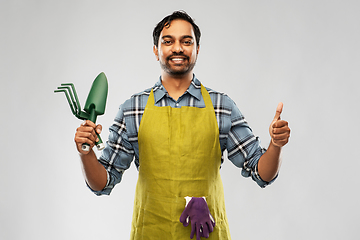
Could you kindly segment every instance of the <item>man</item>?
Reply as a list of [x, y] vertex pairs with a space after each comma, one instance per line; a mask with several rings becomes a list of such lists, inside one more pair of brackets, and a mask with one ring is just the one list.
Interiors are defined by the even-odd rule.
[[[222, 153], [227, 149], [229, 160], [242, 169], [242, 175], [246, 177], [250, 176], [263, 188], [276, 178], [280, 165], [279, 157], [281, 149], [288, 141], [290, 134], [288, 123], [280, 118], [282, 103], [278, 105], [275, 116], [269, 127], [271, 142], [267, 150], [262, 149], [257, 138], [253, 133], [235, 104], [228, 96], [204, 87], [192, 72], [199, 52], [200, 32], [199, 28], [185, 12], [175, 12], [158, 23], [153, 32], [154, 44], [153, 51], [162, 69], [160, 80], [153, 87], [133, 96], [121, 106], [113, 124], [110, 128], [110, 133], [107, 145], [99, 159], [92, 150], [85, 152], [80, 148], [83, 143], [88, 143], [92, 148], [97, 140], [96, 134], [101, 132], [102, 127], [86, 120], [77, 130], [75, 140], [82, 161], [85, 179], [90, 189], [98, 195], [109, 194], [115, 185], [120, 182], [124, 171], [128, 169], [134, 157], [139, 174], [135, 197], [131, 239], [175, 239], [187, 239], [196, 235], [197, 239], [204, 237], [211, 239], [230, 239], [230, 235], [225, 210], [222, 184], [219, 172], [222, 161]], [[186, 227], [190, 222], [191, 229]]]

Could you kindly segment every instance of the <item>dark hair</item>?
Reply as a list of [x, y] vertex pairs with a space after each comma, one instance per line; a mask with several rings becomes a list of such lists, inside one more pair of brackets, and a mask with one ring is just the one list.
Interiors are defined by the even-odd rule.
[[194, 32], [197, 46], [199, 46], [201, 33], [199, 28], [195, 23], [193, 19], [184, 11], [176, 11], [169, 15], [167, 16], [161, 21], [157, 24], [153, 31], [153, 42], [156, 47], [158, 46], [158, 45], [160, 34], [164, 27], [170, 27], [170, 25], [173, 20], [180, 19], [184, 20], [188, 22], [192, 25]]

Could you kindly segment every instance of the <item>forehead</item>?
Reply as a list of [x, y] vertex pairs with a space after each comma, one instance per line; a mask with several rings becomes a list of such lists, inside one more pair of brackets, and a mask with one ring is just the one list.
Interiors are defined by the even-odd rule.
[[195, 38], [195, 36], [192, 25], [188, 22], [184, 20], [180, 19], [175, 19], [177, 20], [173, 20], [170, 24], [170, 26], [165, 26], [161, 32], [160, 34], [160, 38], [162, 38], [164, 36], [170, 36], [175, 38], [179, 38], [183, 36], [193, 36], [191, 37]]

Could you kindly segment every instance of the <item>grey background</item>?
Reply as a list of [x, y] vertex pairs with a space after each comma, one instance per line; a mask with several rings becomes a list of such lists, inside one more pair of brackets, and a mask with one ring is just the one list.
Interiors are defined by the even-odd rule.
[[288, 120], [292, 130], [290, 142], [283, 150], [283, 163], [279, 178], [274, 184], [264, 189], [259, 188], [253, 181], [240, 177], [240, 171], [227, 160], [221, 170], [225, 191], [227, 212], [233, 239], [355, 239], [359, 222], [359, 183], [358, 172], [359, 106], [359, 7], [359, 1], [308, 0], [298, 1], [273, 0], [233, 1], [132, 1], [34, 1], [17, 0], [0, 2], [0, 36], [1, 116], [0, 213], [0, 239], [96, 239], [103, 238], [128, 239], [130, 228], [137, 172], [134, 165], [125, 173], [122, 183], [116, 187], [110, 197], [96, 197], [86, 187], [82, 176], [79, 159], [73, 141], [75, 130], [81, 122], [72, 115], [64, 96], [52, 92], [60, 83], [74, 82], [81, 102], [84, 103], [92, 81], [101, 70], [106, 73], [110, 86], [106, 114], [97, 119], [104, 127], [102, 138], [107, 139], [108, 131], [119, 105], [133, 94], [153, 85], [160, 75], [160, 68], [152, 52], [152, 31], [155, 24], [172, 11], [182, 9], [187, 11], [196, 21], [202, 32], [200, 53], [195, 72], [204, 85], [228, 94], [236, 103], [247, 119], [255, 134], [261, 138], [264, 148], [269, 144], [268, 127], [274, 115], [279, 100], [285, 102], [282, 118]]

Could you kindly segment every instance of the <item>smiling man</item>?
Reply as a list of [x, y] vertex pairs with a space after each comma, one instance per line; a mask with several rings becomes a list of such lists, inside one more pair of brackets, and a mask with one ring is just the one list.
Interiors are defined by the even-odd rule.
[[191, 74], [196, 62], [198, 51], [199, 53], [199, 45], [195, 41], [195, 34], [190, 23], [180, 19], [172, 20], [171, 29], [169, 24], [160, 33], [159, 40], [157, 37], [154, 45], [153, 50], [156, 57], [165, 73], [168, 77], [175, 76], [181, 76], [186, 75], [191, 78], [192, 78]]
[[158, 23], [153, 32], [154, 47], [153, 51], [160, 64], [162, 71], [160, 78], [154, 86], [133, 96], [121, 105], [110, 131], [108, 142], [99, 160], [92, 150], [84, 152], [80, 146], [87, 142], [92, 148], [97, 140], [96, 134], [101, 132], [102, 127], [89, 121], [84, 122], [77, 130], [75, 140], [82, 162], [86, 182], [95, 195], [110, 194], [115, 185], [121, 181], [124, 172], [134, 159], [139, 172], [139, 176], [136, 190], [131, 235], [131, 239], [189, 239], [195, 235], [198, 240], [202, 237], [222, 240], [231, 239], [225, 209], [223, 187], [220, 175], [220, 167], [223, 161], [223, 153], [227, 151], [229, 160], [236, 166], [242, 169], [241, 174], [245, 177], [251, 177], [261, 187], [265, 187], [276, 179], [280, 166], [279, 156], [281, 149], [288, 141], [290, 134], [288, 123], [280, 118], [282, 103], [277, 106], [275, 117], [271, 121], [269, 132], [272, 140], [267, 150], [262, 148], [258, 138], [254, 136], [244, 117], [234, 103], [227, 95], [204, 87], [192, 72], [199, 54], [200, 34], [199, 28], [185, 12], [178, 11], [166, 17]]
[[[193, 77], [193, 68], [194, 68], [199, 50], [199, 45], [196, 41], [195, 33], [193, 29], [193, 25], [187, 21], [180, 18], [181, 19], [174, 19], [171, 23], [167, 22], [166, 25], [160, 24], [154, 31], [154, 45], [153, 50], [156, 57], [159, 62], [162, 69], [162, 83], [165, 88], [173, 99], [176, 100], [184, 93], [189, 86]], [[159, 30], [161, 31], [158, 37]], [[200, 35], [200, 31], [198, 30]]]

